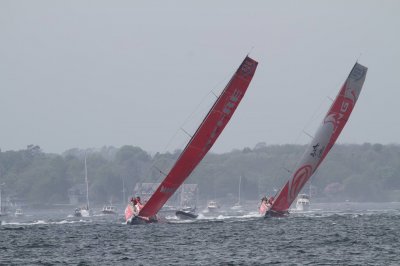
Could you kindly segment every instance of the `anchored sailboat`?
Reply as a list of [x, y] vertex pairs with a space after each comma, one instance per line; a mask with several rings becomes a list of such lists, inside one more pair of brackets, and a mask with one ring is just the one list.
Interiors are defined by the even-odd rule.
[[242, 176], [239, 177], [238, 193], [238, 201], [239, 202], [235, 203], [235, 205], [231, 207], [231, 209], [236, 210], [241, 210], [242, 206], [241, 205], [241, 186]]
[[88, 178], [87, 169], [86, 154], [84, 160], [85, 174], [86, 192], [86, 206], [84, 207], [79, 208], [75, 209], [74, 216], [77, 217], [86, 217], [90, 216], [89, 201], [89, 189]]
[[330, 108], [322, 123], [317, 131], [315, 136], [303, 155], [296, 169], [289, 180], [280, 191], [274, 201], [270, 209], [266, 212], [265, 216], [277, 216], [286, 214], [289, 208], [305, 184], [314, 173], [329, 152], [336, 141], [349, 118], [358, 98], [367, 74], [367, 68], [356, 62], [353, 68]]
[[198, 185], [196, 184], [183, 184], [182, 186], [181, 184], [180, 195], [180, 200], [179, 204], [180, 206], [179, 210], [176, 211], [175, 214], [179, 219], [183, 220], [192, 219], [196, 219], [199, 215], [195, 214], [197, 206], [198, 196]]
[[0, 217], [2, 216], [6, 216], [7, 214], [5, 208], [5, 206], [3, 206], [2, 195], [2, 186], [6, 185], [3, 183], [4, 184], [0, 184]]
[[128, 205], [125, 211], [125, 216], [127, 223], [132, 224], [157, 221], [155, 216], [162, 207], [191, 173], [213, 145], [220, 134], [229, 121], [245, 93], [251, 81], [256, 69], [258, 63], [249, 57], [246, 57], [210, 110], [168, 174], [140, 211], [138, 215], [134, 215], [134, 206]]

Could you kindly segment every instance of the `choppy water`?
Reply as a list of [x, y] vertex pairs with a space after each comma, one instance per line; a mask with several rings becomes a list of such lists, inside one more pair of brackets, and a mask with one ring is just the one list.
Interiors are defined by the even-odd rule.
[[0, 227], [0, 265], [7, 265], [55, 265], [59, 264], [86, 265], [256, 265], [264, 264], [325, 265], [400, 265], [400, 203], [369, 205], [353, 204], [321, 205], [309, 212], [293, 213], [288, 218], [279, 218], [263, 219], [251, 214], [236, 216], [220, 215], [216, 217], [204, 217], [194, 222], [179, 222], [173, 219], [170, 223], [133, 226], [129, 226], [122, 223], [121, 219], [98, 217], [79, 219], [60, 217], [49, 219], [27, 221], [3, 221]]

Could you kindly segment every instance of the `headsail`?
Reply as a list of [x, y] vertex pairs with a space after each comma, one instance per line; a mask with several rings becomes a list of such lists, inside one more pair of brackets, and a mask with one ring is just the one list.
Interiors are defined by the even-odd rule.
[[155, 215], [191, 173], [198, 164], [203, 158], [212, 146], [232, 116], [245, 93], [251, 81], [256, 69], [258, 63], [253, 59], [246, 57], [210, 110], [174, 165], [169, 173], [148, 201], [140, 212], [138, 216], [151, 217]]
[[281, 213], [287, 211], [305, 184], [316, 170], [331, 149], [348, 120], [358, 98], [366, 76], [367, 68], [360, 64], [356, 63], [350, 73], [319, 128], [316, 133], [315, 137], [309, 145], [302, 157], [296, 169], [289, 180], [281, 190], [275, 200], [271, 208], [271, 211]]

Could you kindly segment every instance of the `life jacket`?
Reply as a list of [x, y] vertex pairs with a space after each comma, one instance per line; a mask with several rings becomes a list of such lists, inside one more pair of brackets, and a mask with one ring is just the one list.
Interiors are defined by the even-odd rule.
[[143, 205], [139, 202], [138, 201], [136, 205], [135, 205], [139, 212], [143, 207]]
[[260, 206], [259, 209], [259, 213], [263, 215], [267, 212], [268, 208], [267, 203], [266, 205], [265, 201], [263, 201]]

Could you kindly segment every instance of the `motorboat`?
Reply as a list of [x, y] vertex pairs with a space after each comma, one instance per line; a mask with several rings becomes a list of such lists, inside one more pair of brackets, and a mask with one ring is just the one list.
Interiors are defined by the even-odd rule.
[[106, 205], [104, 206], [103, 207], [103, 208], [101, 212], [104, 214], [110, 214], [114, 215], [117, 214], [117, 211], [115, 206], [111, 205]]
[[14, 216], [17, 217], [22, 217], [24, 214], [21, 208], [17, 208], [15, 211]]
[[175, 212], [175, 214], [179, 219], [184, 220], [188, 220], [195, 219], [199, 216], [196, 214], [195, 215], [196, 209], [195, 207], [184, 207], [179, 210]]
[[215, 212], [220, 208], [216, 201], [209, 201], [207, 205], [207, 210], [210, 212]]
[[310, 207], [310, 199], [309, 195], [305, 194], [299, 194], [297, 199], [296, 206], [296, 210], [299, 211], [308, 211]]
[[90, 216], [90, 212], [88, 208], [86, 207], [82, 207], [80, 208], [76, 208], [74, 212], [74, 216], [77, 217], [88, 217]]

